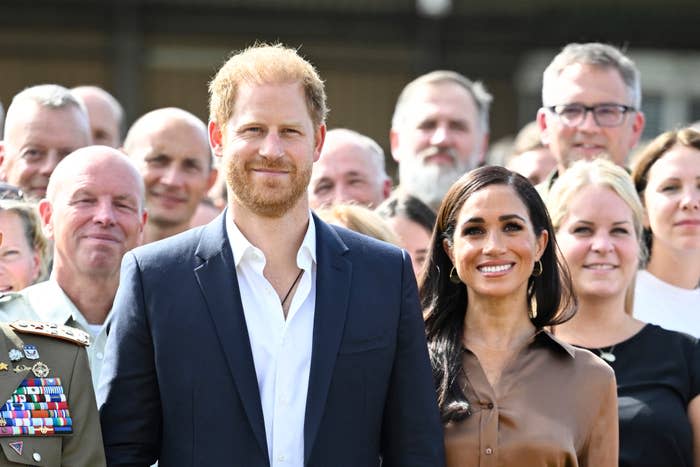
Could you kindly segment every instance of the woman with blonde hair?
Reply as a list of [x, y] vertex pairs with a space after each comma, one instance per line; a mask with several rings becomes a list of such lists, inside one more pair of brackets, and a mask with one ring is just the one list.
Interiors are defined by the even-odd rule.
[[40, 221], [33, 205], [24, 201], [2, 199], [0, 203], [0, 222], [4, 235], [4, 241], [0, 249], [0, 292], [16, 292], [45, 278], [48, 259], [48, 243], [41, 230]]
[[638, 271], [635, 292], [635, 315], [640, 319], [657, 324], [669, 329], [686, 332], [700, 338], [700, 132], [690, 127], [680, 130], [667, 132], [657, 137], [634, 160], [632, 176], [637, 190], [645, 207], [645, 239], [651, 252], [645, 269]]
[[548, 194], [547, 202], [562, 256], [568, 264], [580, 308], [573, 319], [555, 327], [555, 335], [567, 342], [594, 351], [614, 369], [619, 393], [620, 467], [699, 466], [700, 461], [692, 449], [700, 445], [700, 350], [696, 338], [639, 321], [626, 310], [626, 303], [645, 250], [642, 244], [643, 209], [631, 179], [625, 170], [606, 160], [599, 159], [592, 161], [579, 161], [559, 177]]
[[398, 239], [382, 217], [367, 207], [354, 204], [336, 204], [331, 206], [319, 209], [315, 212], [319, 217], [330, 224], [339, 225], [348, 229], [394, 245], [399, 245]]

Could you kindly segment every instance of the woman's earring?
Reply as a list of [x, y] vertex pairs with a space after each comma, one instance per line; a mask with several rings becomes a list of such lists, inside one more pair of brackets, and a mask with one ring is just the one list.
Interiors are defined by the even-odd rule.
[[533, 269], [532, 274], [533, 277], [537, 277], [541, 275], [543, 271], [543, 266], [540, 260], [537, 260], [534, 265]]
[[450, 281], [454, 284], [460, 284], [461, 280], [458, 275], [455, 268], [454, 265], [450, 271], [449, 276]]

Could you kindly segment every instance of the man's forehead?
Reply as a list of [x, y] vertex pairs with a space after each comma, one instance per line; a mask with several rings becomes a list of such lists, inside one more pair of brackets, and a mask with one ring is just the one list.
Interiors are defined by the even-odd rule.
[[311, 114], [308, 107], [303, 87], [300, 82], [262, 83], [252, 83], [244, 82], [238, 88], [230, 121], [236, 119], [240, 124], [250, 120], [266, 119], [272, 116], [286, 123], [300, 125], [312, 120]]
[[57, 194], [64, 194], [71, 197], [80, 192], [88, 192], [93, 194], [104, 193], [112, 194], [116, 197], [128, 195], [138, 196], [140, 176], [120, 161], [103, 161], [99, 163], [77, 164], [65, 168], [58, 173]]
[[14, 114], [8, 125], [7, 139], [11, 140], [15, 138], [42, 138], [60, 144], [79, 147], [88, 143], [89, 133], [87, 118], [76, 108], [71, 107], [57, 108], [48, 108], [32, 103], [32, 107], [21, 109], [19, 113]]
[[313, 172], [317, 174], [319, 179], [322, 176], [344, 176], [350, 173], [366, 174], [376, 170], [369, 157], [359, 148], [354, 150], [336, 152], [322, 156], [314, 165]]
[[629, 101], [629, 92], [620, 74], [615, 68], [576, 63], [566, 66], [552, 83], [552, 95], [557, 101], [552, 104], [579, 102], [586, 104], [605, 103], [621, 103]]
[[209, 144], [205, 133], [185, 122], [173, 123], [166, 125], [160, 125], [149, 131], [144, 131], [139, 138], [135, 138], [132, 144], [131, 153], [143, 157], [162, 155], [175, 158], [187, 158], [207, 161], [210, 156]]
[[409, 104], [409, 119], [416, 120], [422, 120], [427, 117], [434, 116], [447, 115], [454, 119], [473, 120], [477, 118], [477, 108], [473, 98], [469, 92], [461, 86], [455, 83], [441, 83], [423, 86], [415, 93]]

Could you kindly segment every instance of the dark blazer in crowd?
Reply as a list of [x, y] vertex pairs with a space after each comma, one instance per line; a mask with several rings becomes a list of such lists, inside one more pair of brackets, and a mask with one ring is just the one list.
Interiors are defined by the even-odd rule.
[[[204, 227], [137, 249], [125, 256], [98, 394], [108, 465], [148, 466], [159, 458], [161, 467], [182, 466], [235, 465], [250, 467], [270, 465], [258, 384], [231, 250], [225, 228], [225, 213]], [[382, 455], [382, 466], [439, 466], [444, 465], [443, 440], [414, 276], [408, 255], [396, 248], [340, 228], [334, 229], [314, 216], [317, 240], [317, 291], [310, 374], [304, 428], [305, 466], [378, 466]]]

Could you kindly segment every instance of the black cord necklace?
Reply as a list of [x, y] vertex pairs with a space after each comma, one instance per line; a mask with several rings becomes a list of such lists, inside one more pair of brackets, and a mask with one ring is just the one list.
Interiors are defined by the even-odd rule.
[[286, 302], [290, 295], [292, 291], [303, 274], [304, 270], [302, 269], [301, 269], [284, 297], [281, 302], [282, 307], [284, 307], [285, 302]]

